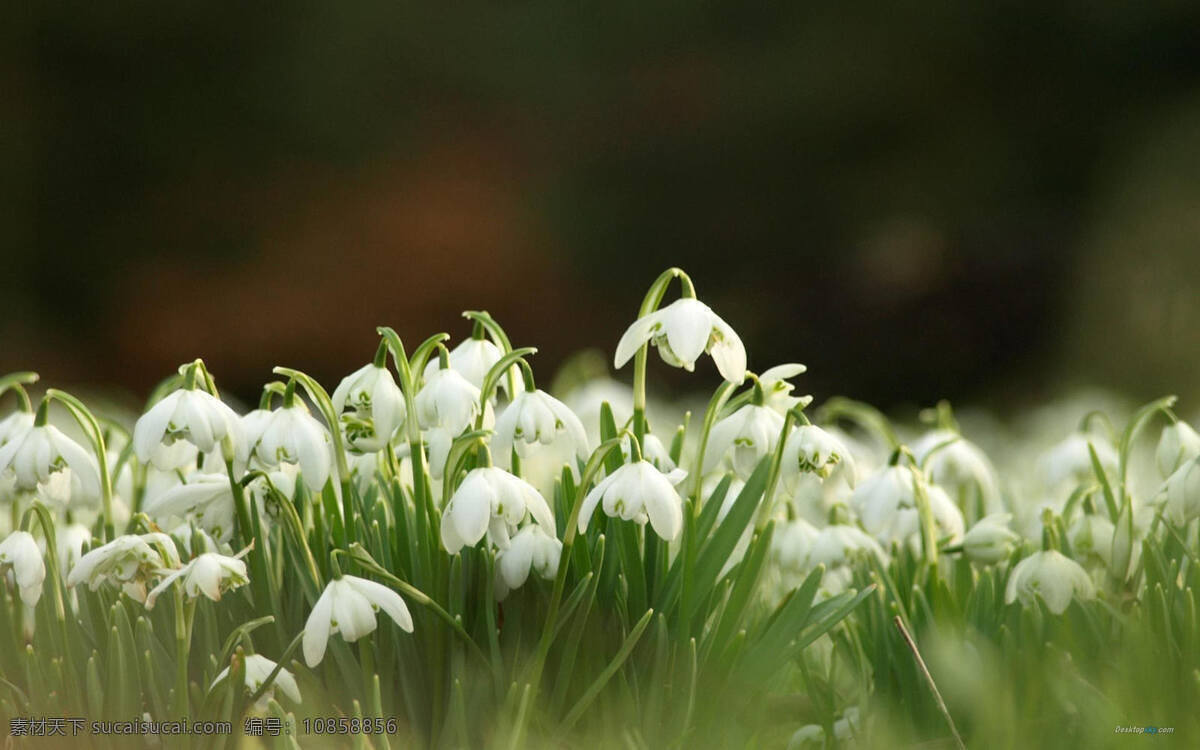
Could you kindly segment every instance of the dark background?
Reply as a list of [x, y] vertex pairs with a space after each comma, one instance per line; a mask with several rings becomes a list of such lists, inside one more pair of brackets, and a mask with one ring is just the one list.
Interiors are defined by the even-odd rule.
[[[690, 2], [300, 2], [274, 4], [41, 2], [8, 9], [0, 36], [0, 370], [37, 369], [53, 383], [111, 386], [138, 396], [181, 362], [203, 355], [224, 386], [251, 400], [275, 363], [305, 368], [331, 386], [373, 353], [375, 324], [389, 323], [412, 342], [440, 329], [465, 336], [462, 308], [489, 308], [519, 344], [537, 344], [542, 378], [581, 346], [612, 350], [651, 280], [669, 264], [687, 268], [704, 298], [742, 334], [754, 369], [794, 360], [811, 367], [800, 388], [822, 397], [841, 392], [889, 406], [951, 399], [1000, 403], [1049, 397], [1075, 384], [1096, 383], [1139, 396], [1200, 388], [1200, 3], [1179, 1], [794, 3]], [[681, 389], [710, 384], [711, 364], [700, 381], [660, 367], [654, 377]]]

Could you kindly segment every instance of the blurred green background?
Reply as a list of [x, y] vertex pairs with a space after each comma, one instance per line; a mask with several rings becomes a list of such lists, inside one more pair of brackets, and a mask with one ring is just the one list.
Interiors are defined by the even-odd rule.
[[[886, 407], [945, 398], [997, 402], [1050, 396], [1073, 384], [1094, 383], [1142, 396], [1200, 391], [1200, 4], [1190, 1], [801, 3], [313, 2], [250, 4], [204, 2], [32, 3], [9, 9], [0, 36], [0, 243], [0, 370], [36, 369], [54, 383], [108, 385], [140, 396], [180, 362], [203, 355], [224, 386], [252, 399], [275, 363], [305, 368], [330, 385], [371, 356], [377, 323], [390, 323], [409, 341], [439, 330], [465, 335], [458, 311], [485, 307], [504, 323], [517, 344], [537, 344], [543, 378], [580, 346], [612, 349], [653, 276], [672, 263], [690, 270], [702, 296], [743, 335], [755, 370], [788, 360], [810, 365], [800, 390], [865, 398]], [[701, 383], [659, 367], [654, 377], [683, 388]]]

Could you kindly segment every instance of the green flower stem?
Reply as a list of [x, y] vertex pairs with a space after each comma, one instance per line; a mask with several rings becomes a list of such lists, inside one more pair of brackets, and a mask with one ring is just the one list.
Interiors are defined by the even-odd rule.
[[176, 586], [174, 600], [176, 652], [177, 657], [172, 712], [174, 718], [178, 719], [189, 715], [188, 684], [188, 666], [193, 622], [196, 604], [194, 600], [185, 601], [186, 595], [182, 586]]
[[27, 413], [33, 411], [31, 400], [24, 385], [29, 385], [38, 381], [40, 376], [35, 372], [24, 371], [13, 373], [0, 377], [0, 396], [11, 389], [17, 393], [21, 410]]
[[[490, 368], [483, 381], [480, 397], [480, 404], [475, 426], [476, 430], [482, 429], [487, 406], [495, 392], [501, 378], [515, 365], [522, 362], [524, 357], [536, 354], [537, 349], [533, 347], [525, 347], [508, 352]], [[529, 367], [526, 362], [525, 367]]]
[[113, 520], [113, 492], [103, 432], [96, 418], [86, 406], [74, 396], [61, 390], [51, 388], [46, 391], [45, 400], [54, 399], [64, 404], [80, 426], [88, 436], [97, 458], [102, 500], [102, 512], [105, 536], [104, 541], [109, 541], [115, 538], [115, 528]]
[[[647, 426], [645, 414], [646, 400], [646, 376], [649, 341], [641, 346], [635, 354], [633, 392], [633, 432], [640, 443], [644, 438]], [[656, 311], [661, 303], [667, 289], [672, 280], [678, 278], [680, 282], [682, 296], [693, 300], [696, 296], [694, 286], [689, 276], [682, 269], [672, 267], [662, 273], [651, 286], [644, 297], [638, 315], [639, 319]]]
[[[486, 311], [465, 311], [462, 316], [473, 321], [472, 338], [477, 340], [482, 339], [482, 334], [477, 335], [477, 331], [485, 329], [503, 355], [513, 351], [511, 341], [499, 323]], [[512, 371], [506, 371], [509, 397], [512, 398], [515, 394], [515, 379]]]

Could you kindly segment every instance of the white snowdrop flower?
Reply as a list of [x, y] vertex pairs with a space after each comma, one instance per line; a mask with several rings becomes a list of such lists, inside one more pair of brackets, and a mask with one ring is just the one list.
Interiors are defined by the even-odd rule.
[[309, 413], [307, 408], [298, 400], [291, 406], [284, 406], [270, 413], [263, 421], [261, 434], [252, 445], [252, 454], [266, 469], [273, 469], [282, 464], [294, 464], [299, 466], [301, 475], [310, 489], [319, 493], [329, 479], [331, 467], [331, 442], [329, 434], [325, 427]]
[[145, 600], [146, 609], [152, 609], [158, 597], [177, 580], [181, 581], [186, 597], [196, 598], [202, 594], [213, 601], [219, 601], [223, 592], [234, 589], [248, 582], [247, 569], [241, 557], [249, 548], [235, 556], [229, 556], [208, 552], [198, 555], [180, 568], [169, 571], [159, 571], [167, 574], [154, 589], [149, 592]]
[[648, 342], [655, 346], [664, 362], [691, 372], [700, 355], [707, 352], [711, 355], [722, 377], [731, 382], [740, 383], [744, 380], [746, 368], [746, 353], [742, 342], [734, 330], [705, 304], [694, 298], [681, 298], [663, 308], [637, 319], [624, 333], [617, 346], [613, 364], [618, 369], [631, 359], [640, 347]]
[[735, 472], [741, 479], [748, 479], [761, 459], [774, 451], [784, 425], [784, 417], [777, 412], [765, 406], [746, 404], [729, 416], [718, 421], [712, 428], [705, 454], [704, 470], [706, 474], [714, 469], [727, 454]]
[[[488, 372], [502, 357], [503, 353], [499, 347], [487, 338], [469, 338], [462, 341], [448, 353], [448, 366], [460, 374], [477, 389], [481, 389]], [[426, 380], [441, 367], [436, 358], [427, 363], [423, 376]], [[498, 387], [507, 392], [509, 385], [507, 376], [498, 380]], [[523, 381], [518, 377], [513, 377], [516, 391], [522, 390]]]
[[886, 467], [857, 485], [850, 499], [850, 505], [860, 519], [865, 529], [874, 536], [886, 538], [895, 537], [893, 531], [898, 525], [898, 513], [904, 509], [916, 509], [914, 483], [916, 476], [913, 470], [908, 467], [896, 465]]
[[1006, 603], [1011, 603], [1019, 599], [1023, 605], [1032, 606], [1037, 598], [1041, 598], [1052, 613], [1058, 615], [1065, 611], [1074, 597], [1082, 601], [1095, 597], [1095, 587], [1092, 580], [1081, 565], [1055, 550], [1037, 552], [1020, 561], [1010, 573], [1005, 596]]
[[885, 562], [888, 557], [878, 542], [865, 532], [853, 526], [841, 524], [833, 524], [820, 530], [810, 544], [808, 555], [804, 563], [803, 568], [811, 569], [819, 565], [825, 565], [827, 569], [847, 565], [864, 554], [870, 554]]
[[60, 574], [65, 579], [80, 559], [83, 553], [83, 547], [91, 542], [92, 538], [91, 529], [79, 523], [72, 523], [55, 529], [55, 542]]
[[177, 485], [166, 490], [145, 504], [143, 510], [151, 517], [165, 524], [172, 519], [191, 520], [198, 526], [222, 541], [228, 540], [232, 534], [236, 510], [234, 498], [228, 475], [213, 473], [192, 473], [186, 483]]
[[528, 456], [534, 444], [545, 446], [561, 441], [566, 442], [578, 459], [586, 461], [590, 451], [586, 432], [580, 419], [565, 404], [544, 391], [539, 389], [518, 394], [496, 419], [492, 450], [499, 460], [507, 462], [514, 446], [519, 456]]
[[[643, 435], [642, 449], [643, 457], [664, 473], [669, 473], [677, 468], [670, 456], [670, 452], [662, 442], [655, 434], [647, 432]], [[631, 442], [630, 435], [626, 434], [621, 437], [620, 447], [625, 463], [632, 461]], [[713, 475], [719, 482], [720, 476]]]
[[0, 420], [0, 447], [6, 444], [14, 437], [23, 433], [34, 425], [35, 417], [33, 412], [17, 411], [10, 414], [2, 420]]
[[67, 585], [71, 587], [87, 581], [90, 590], [94, 591], [107, 581], [123, 587], [127, 594], [141, 601], [145, 599], [145, 582], [163, 568], [177, 568], [181, 564], [174, 541], [166, 534], [156, 532], [140, 535], [123, 535], [83, 555], [74, 566], [67, 578]]
[[341, 427], [351, 447], [360, 452], [376, 452], [381, 450], [405, 421], [406, 412], [403, 394], [389, 370], [385, 367], [369, 363], [343, 379], [331, 397], [333, 408], [340, 415]]
[[783, 415], [795, 407], [799, 406], [804, 407], [813, 401], [811, 396], [796, 397], [791, 395], [794, 386], [788, 380], [807, 371], [806, 365], [795, 363], [776, 365], [762, 373], [759, 378], [764, 396], [764, 405]]
[[1176, 524], [1182, 526], [1200, 516], [1200, 456], [1187, 461], [1169, 476], [1159, 494], [1165, 498], [1165, 514]]
[[270, 409], [257, 408], [240, 417], [242, 434], [249, 449], [249, 460], [253, 462], [256, 468], [267, 468], [255, 459], [257, 459], [254, 449], [260, 440], [274, 413]]
[[855, 477], [854, 460], [849, 448], [833, 433], [814, 425], [801, 425], [789, 434], [785, 442], [782, 457], [781, 478], [788, 489], [795, 492], [801, 475], [808, 473], [815, 474], [823, 479], [829, 477], [835, 468], [842, 467], [849, 484], [853, 488]]
[[780, 524], [773, 535], [771, 552], [779, 566], [787, 571], [799, 573], [806, 569], [808, 557], [814, 543], [820, 531], [805, 519], [795, 519]]
[[1072, 522], [1066, 534], [1073, 554], [1080, 561], [1108, 566], [1112, 557], [1112, 549], [1116, 528], [1110, 520], [1094, 513], [1081, 513]]
[[481, 394], [480, 389], [454, 368], [434, 369], [427, 375], [423, 386], [416, 396], [415, 403], [420, 425], [424, 429], [440, 428], [455, 437], [470, 428], [479, 413]]
[[930, 480], [942, 487], [959, 492], [977, 490], [985, 510], [989, 511], [998, 507], [1000, 501], [999, 486], [994, 467], [984, 452], [976, 445], [952, 430], [940, 429], [927, 432], [910, 446], [918, 465], [924, 467]]
[[[842, 718], [833, 723], [833, 733], [838, 747], [845, 746], [845, 743], [852, 742], [859, 731], [860, 721], [859, 707], [846, 708]], [[803, 726], [793, 734], [788, 743], [787, 750], [799, 750], [810, 747], [825, 747], [825, 731], [822, 726], [814, 724]]]
[[642, 460], [624, 465], [599, 482], [586, 496], [578, 520], [579, 532], [583, 533], [597, 506], [602, 504], [604, 512], [609, 516], [644, 524], [648, 521], [656, 533], [665, 541], [672, 541], [679, 535], [683, 524], [682, 501], [675, 487], [686, 477], [687, 472], [679, 469], [665, 475], [646, 460]]
[[1118, 462], [1116, 451], [1108, 440], [1080, 432], [1075, 432], [1046, 452], [1041, 459], [1041, 468], [1046, 484], [1050, 487], [1055, 487], [1068, 480], [1078, 483], [1092, 481], [1095, 477], [1089, 451], [1089, 444], [1093, 447], [1102, 466], [1107, 471], [1114, 471]]
[[[16, 479], [16, 487], [20, 490], [32, 491], [47, 483], [63, 470], [70, 470], [69, 484], [71, 491], [87, 499], [99, 498], [101, 492], [98, 463], [89, 452], [53, 425], [44, 424], [29, 426], [13, 434], [8, 442], [0, 450], [0, 473], [11, 471]], [[50, 491], [61, 494], [65, 488], [58, 486]], [[61, 482], [65, 477], [56, 477]]]
[[532, 571], [545, 580], [552, 580], [556, 576], [562, 551], [562, 543], [538, 523], [524, 525], [512, 538], [509, 547], [499, 552], [496, 559], [498, 578], [503, 587], [497, 589], [497, 599], [507, 594], [507, 590], [515, 590], [523, 585]]
[[[924, 488], [939, 539], [943, 539], [949, 544], [961, 543], [965, 528], [965, 523], [962, 513], [943, 488], [926, 482]], [[885, 542], [908, 540], [919, 545], [920, 521], [918, 508], [900, 508], [895, 517], [891, 528], [882, 532], [877, 538]]]
[[1020, 536], [1009, 528], [1008, 524], [1012, 514], [1000, 513], [987, 516], [978, 521], [964, 536], [962, 540], [963, 551], [972, 561], [987, 564], [995, 564], [1007, 558], [1020, 542]]
[[474, 546], [488, 533], [493, 544], [501, 548], [508, 547], [510, 533], [529, 516], [546, 529], [555, 529], [552, 512], [544, 497], [528, 482], [502, 469], [495, 467], [480, 467], [470, 471], [456, 489], [443, 513], [441, 527], [442, 543], [449, 554], [456, 554], [464, 546]]
[[1158, 470], [1163, 478], [1169, 477], [1185, 463], [1200, 456], [1200, 435], [1187, 422], [1179, 421], [1164, 428], [1157, 446], [1155, 457]]
[[[244, 658], [244, 677], [245, 687], [250, 694], [256, 693], [271, 674], [277, 668], [277, 663], [259, 654], [247, 654]], [[301, 694], [294, 676], [287, 668], [281, 668], [271, 685], [254, 706], [256, 713], [266, 713], [270, 701], [274, 696], [275, 689], [279, 688], [288, 699], [297, 704], [302, 703]], [[212, 684], [212, 688], [229, 677], [230, 667], [226, 666], [215, 678]]]
[[19, 590], [22, 601], [30, 608], [35, 607], [41, 597], [42, 585], [46, 575], [45, 564], [41, 550], [32, 535], [28, 531], [18, 530], [13, 532], [0, 543], [0, 568], [11, 568], [14, 580]]
[[180, 468], [195, 458], [196, 453], [186, 446], [192, 446], [201, 453], [211, 453], [228, 437], [235, 455], [242, 456], [246, 448], [239, 416], [218, 398], [203, 390], [184, 388], [170, 393], [151, 407], [135, 424], [133, 439], [136, 455], [142, 463], [152, 462], [158, 469], [171, 470]]
[[315, 605], [306, 623], [303, 638], [303, 650], [306, 663], [312, 669], [322, 661], [330, 635], [340, 632], [346, 642], [353, 642], [373, 632], [377, 628], [376, 611], [383, 610], [402, 630], [412, 633], [413, 621], [407, 606], [398, 593], [376, 582], [350, 575], [344, 575], [329, 582]]

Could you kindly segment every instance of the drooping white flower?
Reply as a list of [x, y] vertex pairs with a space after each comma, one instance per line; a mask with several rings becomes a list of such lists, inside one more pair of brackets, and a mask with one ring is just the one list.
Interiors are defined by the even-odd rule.
[[1165, 512], [1168, 518], [1180, 526], [1185, 525], [1195, 518], [1200, 517], [1200, 456], [1185, 462], [1167, 478], [1160, 493], [1165, 499]]
[[942, 487], [958, 492], [977, 491], [985, 509], [989, 511], [998, 507], [1000, 502], [999, 485], [994, 467], [984, 452], [976, 445], [952, 430], [939, 429], [929, 431], [912, 443], [911, 449], [918, 464], [924, 467], [930, 480]]
[[377, 628], [376, 611], [383, 610], [402, 630], [412, 633], [413, 621], [407, 606], [398, 593], [376, 582], [350, 575], [344, 575], [329, 582], [315, 605], [306, 623], [303, 638], [303, 650], [306, 663], [312, 669], [322, 661], [330, 635], [340, 632], [346, 642], [353, 642], [373, 632]]
[[735, 472], [741, 479], [748, 479], [761, 459], [774, 451], [784, 424], [784, 417], [769, 407], [747, 404], [729, 416], [718, 421], [712, 428], [705, 454], [704, 473], [712, 471], [722, 459], [728, 456]]
[[512, 538], [509, 547], [500, 551], [496, 558], [498, 581], [504, 588], [497, 588], [497, 598], [503, 598], [507, 591], [519, 588], [525, 583], [531, 571], [546, 580], [552, 580], [557, 573], [562, 549], [562, 543], [538, 523], [524, 525]]
[[655, 346], [665, 363], [691, 371], [700, 355], [708, 351], [722, 376], [730, 382], [740, 383], [744, 380], [746, 367], [746, 353], [742, 342], [734, 330], [705, 304], [694, 298], [681, 298], [663, 308], [637, 319], [624, 333], [617, 346], [613, 364], [618, 369], [631, 359], [640, 347], [648, 342]]
[[[843, 591], [853, 580], [852, 565], [870, 554], [886, 565], [887, 555], [877, 541], [857, 527], [841, 524], [833, 524], [816, 531], [811, 526], [800, 531], [792, 531], [793, 540], [807, 545], [801, 557], [798, 543], [796, 550], [789, 555], [780, 559], [781, 566], [791, 587], [799, 584], [807, 573], [820, 565], [826, 567], [821, 583], [822, 595], [833, 595]], [[794, 529], [797, 521], [788, 524]], [[792, 567], [783, 567], [785, 560]]]
[[268, 469], [273, 469], [284, 463], [298, 465], [307, 486], [318, 493], [330, 477], [331, 455], [331, 442], [329, 434], [325, 427], [309, 413], [307, 408], [297, 399], [290, 407], [285, 406], [267, 414], [256, 427], [262, 430], [251, 445], [252, 456]]
[[28, 429], [33, 426], [35, 419], [33, 412], [17, 411], [10, 414], [0, 421], [0, 446], [7, 444], [14, 436], [22, 434]]
[[[51, 424], [31, 425], [12, 434], [9, 441], [0, 450], [0, 473], [11, 471], [15, 477], [17, 489], [32, 491], [48, 483], [64, 470], [70, 470], [69, 490], [87, 499], [99, 498], [101, 490], [98, 465], [94, 457], [85, 449]], [[56, 477], [60, 482], [66, 477]], [[60, 492], [66, 489], [59, 487]]]
[[1156, 451], [1156, 464], [1161, 476], [1166, 479], [1185, 463], [1200, 456], [1200, 435], [1187, 422], [1177, 421], [1163, 429]]
[[1020, 536], [1009, 528], [1008, 524], [1012, 514], [1000, 513], [986, 516], [976, 523], [964, 536], [962, 542], [963, 551], [972, 561], [987, 564], [994, 564], [1007, 558], [1020, 542]]
[[1106, 471], [1112, 471], [1117, 467], [1118, 459], [1115, 449], [1108, 440], [1081, 432], [1075, 432], [1046, 452], [1041, 459], [1041, 468], [1047, 486], [1055, 487], [1068, 480], [1078, 483], [1096, 479], [1090, 456], [1089, 443], [1095, 451], [1098, 459]]
[[423, 429], [441, 428], [452, 436], [456, 436], [469, 429], [479, 414], [481, 395], [480, 388], [455, 369], [445, 368], [428, 372], [423, 386], [416, 396], [415, 404], [420, 424]]
[[240, 559], [241, 555], [229, 556], [208, 552], [199, 555], [181, 567], [170, 571], [156, 587], [149, 592], [145, 600], [146, 609], [152, 609], [156, 600], [174, 581], [181, 580], [186, 596], [190, 598], [196, 598], [202, 594], [213, 601], [219, 601], [223, 592], [234, 589], [248, 582], [246, 564]]
[[823, 479], [828, 478], [835, 468], [841, 466], [851, 487], [855, 485], [855, 469], [853, 457], [848, 447], [833, 433], [814, 425], [801, 425], [789, 434], [785, 442], [782, 457], [781, 478], [789, 490], [795, 491], [801, 475], [807, 473], [815, 474]]
[[508, 461], [513, 447], [521, 457], [528, 456], [534, 444], [546, 446], [561, 440], [565, 441], [579, 460], [586, 460], [589, 454], [588, 438], [582, 422], [565, 404], [540, 389], [519, 393], [497, 418], [492, 446], [494, 454], [502, 461]]
[[330, 398], [335, 412], [340, 415], [341, 426], [347, 441], [358, 452], [376, 452], [381, 450], [405, 421], [406, 413], [403, 394], [387, 368], [369, 363], [343, 379]]
[[152, 518], [167, 525], [173, 519], [194, 521], [197, 526], [214, 535], [218, 540], [227, 541], [232, 535], [236, 510], [234, 497], [228, 475], [213, 473], [192, 473], [185, 484], [176, 485], [162, 492], [144, 505], [144, 511]]
[[90, 590], [94, 591], [107, 581], [122, 587], [132, 597], [143, 602], [145, 598], [145, 583], [162, 569], [179, 567], [180, 561], [174, 541], [166, 534], [157, 532], [140, 535], [124, 535], [83, 555], [74, 566], [67, 578], [67, 586], [71, 587], [87, 581]]
[[243, 458], [246, 448], [239, 416], [218, 398], [203, 390], [183, 388], [172, 392], [153, 405], [135, 424], [133, 439], [136, 455], [142, 463], [152, 462], [157, 468], [168, 471], [180, 468], [196, 458], [196, 452], [211, 453], [228, 437], [235, 454]]
[[1081, 565], [1055, 550], [1038, 551], [1019, 562], [1010, 573], [1005, 596], [1006, 603], [1012, 603], [1018, 599], [1026, 606], [1032, 606], [1037, 598], [1041, 598], [1051, 613], [1058, 615], [1065, 611], [1074, 597], [1082, 601], [1095, 597], [1095, 584]]
[[528, 482], [498, 467], [480, 467], [469, 471], [452, 496], [443, 513], [441, 525], [441, 537], [444, 548], [451, 554], [455, 554], [464, 546], [474, 546], [488, 533], [493, 544], [500, 548], [508, 547], [511, 534], [530, 516], [546, 529], [554, 529], [553, 514], [544, 497]]
[[896, 465], [886, 467], [857, 485], [850, 499], [850, 506], [859, 517], [866, 531], [878, 538], [894, 537], [892, 530], [898, 525], [897, 516], [902, 509], [916, 509], [914, 483], [916, 476], [912, 468]]
[[1116, 527], [1110, 520], [1094, 513], [1080, 513], [1075, 518], [1067, 531], [1067, 538], [1070, 543], [1072, 553], [1076, 559], [1084, 563], [1101, 565], [1107, 568], [1112, 558], [1112, 550]]
[[617, 517], [643, 524], [649, 521], [655, 532], [666, 541], [673, 541], [683, 528], [682, 501], [675, 486], [688, 475], [680, 468], [666, 475], [644, 459], [636, 462], [625, 464], [599, 482], [586, 496], [578, 520], [579, 532], [583, 533], [597, 506], [602, 504], [604, 512], [611, 517]]
[[18, 530], [13, 532], [0, 543], [0, 569], [11, 567], [14, 581], [19, 589], [22, 601], [30, 608], [35, 607], [42, 595], [42, 585], [46, 575], [45, 563], [37, 542], [28, 531]]
[[[252, 694], [257, 692], [265, 681], [277, 667], [277, 663], [259, 654], [247, 654], [244, 658], [244, 680], [247, 691]], [[266, 711], [277, 687], [294, 703], [301, 704], [301, 694], [294, 676], [287, 668], [281, 668], [271, 685], [255, 705], [255, 712], [262, 713]], [[215, 678], [212, 684], [213, 687], [229, 677], [230, 668], [226, 667]]]
[[788, 380], [807, 371], [806, 365], [795, 363], [788, 363], [775, 366], [765, 371], [758, 377], [764, 396], [764, 405], [783, 415], [796, 406], [805, 406], [813, 400], [811, 396], [794, 397], [791, 393], [795, 387]]
[[[485, 338], [467, 338], [448, 352], [448, 366], [460, 374], [477, 389], [481, 389], [488, 372], [503, 356], [501, 349], [493, 342]], [[432, 373], [441, 367], [438, 360], [434, 359], [427, 364], [423, 375], [427, 381]], [[498, 380], [498, 387], [507, 392], [509, 385], [507, 376]], [[518, 376], [512, 379], [517, 392], [521, 392], [523, 381]]]
[[804, 519], [794, 519], [780, 524], [773, 535], [771, 551], [775, 560], [780, 567], [789, 572], [800, 573], [807, 569], [807, 561], [813, 544], [819, 533], [818, 529]]

